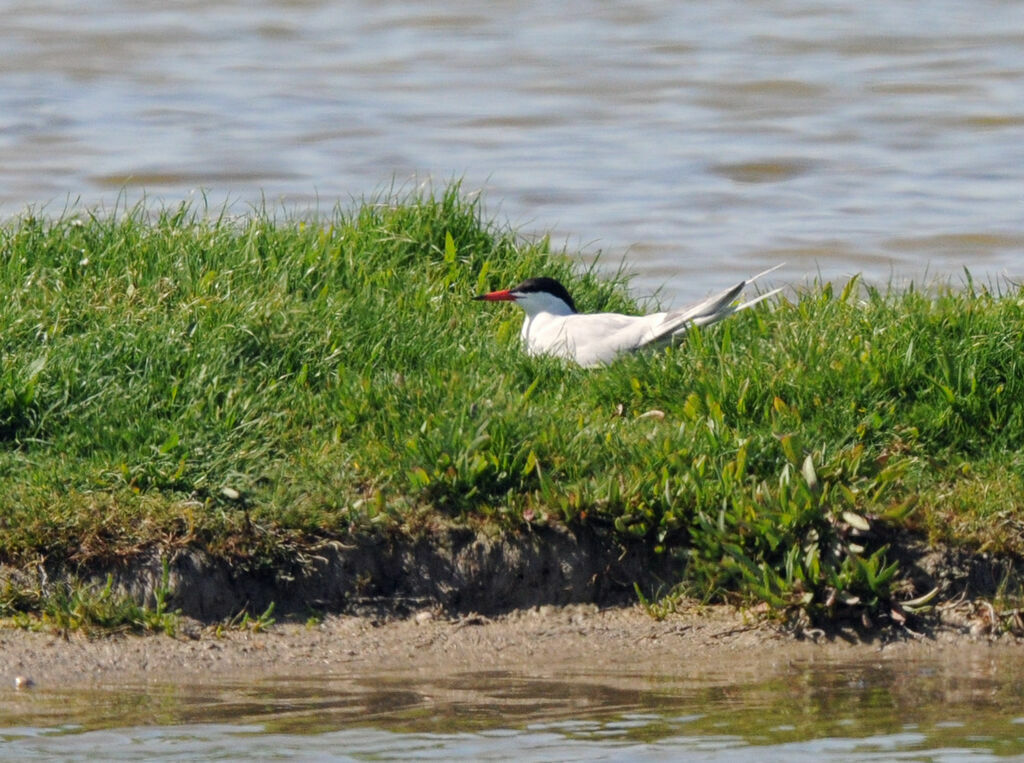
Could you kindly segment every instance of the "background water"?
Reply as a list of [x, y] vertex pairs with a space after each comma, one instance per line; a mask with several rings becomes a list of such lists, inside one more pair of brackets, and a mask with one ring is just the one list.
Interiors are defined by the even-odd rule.
[[488, 212], [528, 233], [552, 231], [555, 242], [596, 254], [611, 268], [625, 258], [640, 296], [664, 284], [667, 299], [691, 297], [785, 259], [784, 281], [862, 273], [872, 279], [959, 275], [965, 265], [982, 281], [1024, 276], [1024, 4], [1010, 0], [836, 3], [825, 0], [547, 3], [536, 0], [410, 2], [301, 0], [134, 3], [123, 0], [0, 0], [0, 216], [10, 217], [30, 206], [58, 215], [68, 202], [111, 209], [121, 193], [174, 204], [202, 193], [215, 207], [230, 201], [239, 213], [262, 201], [307, 213], [387, 190], [463, 178], [467, 191], [483, 190]]
[[689, 671], [689, 675], [596, 672], [546, 673], [539, 664], [525, 673], [490, 672], [443, 675], [382, 673], [252, 681], [239, 680], [198, 685], [103, 686], [90, 689], [39, 688], [26, 692], [0, 691], [0, 757], [93, 760], [327, 759], [620, 760], [811, 761], [815, 763], [876, 760], [955, 761], [993, 760], [1024, 755], [1024, 711], [1020, 703], [1023, 677], [1020, 657], [995, 659], [981, 646], [952, 659], [832, 661], [766, 666], [759, 678], [748, 668]]

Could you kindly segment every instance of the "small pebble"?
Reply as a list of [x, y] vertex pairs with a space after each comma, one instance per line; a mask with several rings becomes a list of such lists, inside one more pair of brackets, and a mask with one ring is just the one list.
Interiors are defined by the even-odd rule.
[[17, 690], [21, 690], [30, 688], [34, 686], [34, 682], [31, 678], [21, 675], [15, 677], [14, 681], [14, 685]]
[[434, 616], [432, 612], [428, 610], [423, 610], [418, 612], [414, 616], [414, 621], [419, 625], [423, 625], [433, 620]]

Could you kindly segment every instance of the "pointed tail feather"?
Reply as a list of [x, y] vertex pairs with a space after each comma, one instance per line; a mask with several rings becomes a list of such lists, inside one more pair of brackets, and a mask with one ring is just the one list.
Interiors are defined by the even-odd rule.
[[699, 318], [716, 314], [727, 308], [742, 292], [746, 285], [747, 281], [742, 281], [724, 291], [703, 300], [667, 313], [661, 323], [654, 327], [655, 337], [667, 334]]
[[781, 288], [775, 288], [739, 305], [735, 309], [736, 312], [752, 307], [765, 300], [782, 292], [784, 288], [780, 287]]
[[[782, 267], [785, 263], [780, 263], [753, 276], [716, 295], [681, 309], [668, 313], [662, 324], [710, 317], [723, 313], [722, 317], [726, 317], [733, 312], [755, 304], [771, 294], [766, 294], [743, 305], [730, 308], [730, 303], [738, 297], [745, 288], [760, 278], [773, 272]], [[772, 294], [777, 293], [776, 289]]]
[[733, 314], [754, 306], [759, 303], [783, 291], [783, 288], [777, 288], [760, 295], [750, 300], [734, 306], [729, 306], [724, 310], [709, 316], [697, 318], [692, 321], [694, 325], [701, 326], [710, 325], [723, 319]]
[[762, 277], [776, 271], [783, 267], [787, 263], [783, 262], [778, 264], [763, 271], [753, 276], [746, 280], [746, 284], [750, 284]]
[[755, 275], [719, 294], [682, 309], [669, 313], [646, 343], [657, 342], [671, 336], [679, 335], [691, 325], [704, 326], [713, 324], [741, 310], [747, 309], [778, 293], [783, 289], [775, 289], [738, 305], [731, 304], [745, 288], [760, 278], [781, 268], [786, 263], [781, 263]]

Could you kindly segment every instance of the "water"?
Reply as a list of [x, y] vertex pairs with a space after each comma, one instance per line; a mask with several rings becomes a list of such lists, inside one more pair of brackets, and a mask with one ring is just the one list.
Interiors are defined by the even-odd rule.
[[960, 659], [825, 661], [797, 662], [756, 675], [736, 664], [683, 675], [612, 672], [482, 672], [402, 675], [385, 671], [371, 675], [334, 675], [179, 685], [105, 686], [88, 689], [37, 689], [0, 696], [0, 756], [5, 758], [90, 759], [212, 759], [295, 758], [372, 759], [663, 760], [667, 759], [824, 761], [883, 760], [983, 760], [1024, 755], [1024, 710], [1019, 702], [1024, 682], [1024, 662], [1018, 657], [996, 661], [982, 652]]
[[111, 209], [121, 196], [174, 204], [190, 197], [243, 212], [264, 202], [308, 214], [397, 186], [406, 190], [462, 177], [467, 191], [483, 190], [488, 212], [528, 233], [551, 231], [554, 239], [614, 267], [624, 259], [641, 297], [664, 285], [667, 301], [696, 295], [785, 259], [787, 282], [862, 272], [872, 280], [960, 276], [965, 265], [982, 281], [1024, 276], [1024, 5], [1008, 0], [834, 3], [823, 0], [598, 3], [488, 2], [335, 2], [312, 0], [180, 2], [160, 5], [101, 0], [84, 5], [58, 0], [0, 0], [0, 214], [7, 218], [31, 206], [57, 215], [69, 203]]

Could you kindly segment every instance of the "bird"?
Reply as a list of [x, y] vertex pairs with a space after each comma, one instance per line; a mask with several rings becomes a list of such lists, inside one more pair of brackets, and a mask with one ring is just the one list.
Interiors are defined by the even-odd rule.
[[562, 283], [549, 276], [529, 278], [511, 289], [494, 291], [472, 297], [476, 300], [492, 302], [512, 301], [526, 313], [521, 332], [521, 338], [527, 354], [533, 356], [548, 355], [571, 361], [586, 368], [608, 365], [620, 356], [645, 348], [666, 346], [679, 338], [691, 327], [710, 325], [779, 293], [782, 289], [774, 289], [741, 304], [733, 304], [746, 287], [761, 277], [778, 269], [780, 264], [743, 281], [721, 292], [681, 308], [644, 315], [630, 315], [610, 312], [579, 313], [572, 297]]

